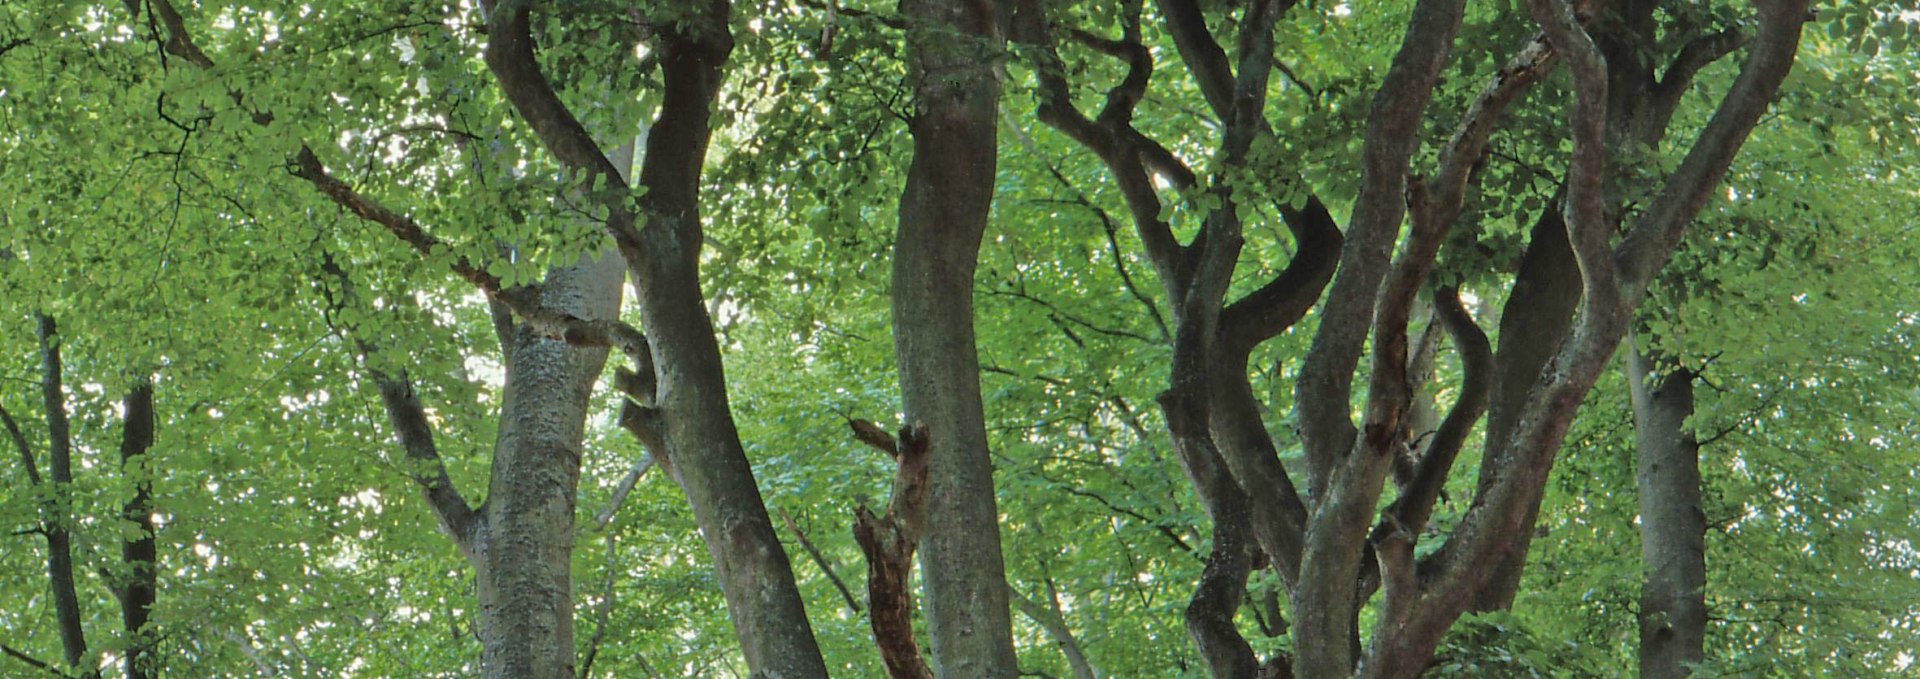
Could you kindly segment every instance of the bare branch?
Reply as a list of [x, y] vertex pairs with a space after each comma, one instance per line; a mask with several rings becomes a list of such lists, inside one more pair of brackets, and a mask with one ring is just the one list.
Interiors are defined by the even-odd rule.
[[42, 481], [35, 457], [26, 438], [13, 417], [4, 407], [0, 405], [0, 424], [4, 424], [10, 438], [18, 452], [29, 481], [31, 485], [38, 486]]
[[596, 514], [593, 520], [595, 529], [603, 531], [608, 527], [628, 496], [646, 472], [656, 465], [652, 455], [643, 455], [640, 459], [636, 460], [616, 486], [606, 507]]
[[863, 611], [863, 607], [857, 598], [839, 575], [835, 567], [799, 527], [786, 510], [783, 508], [778, 510], [780, 517], [787, 528], [839, 592], [852, 612], [858, 614]]

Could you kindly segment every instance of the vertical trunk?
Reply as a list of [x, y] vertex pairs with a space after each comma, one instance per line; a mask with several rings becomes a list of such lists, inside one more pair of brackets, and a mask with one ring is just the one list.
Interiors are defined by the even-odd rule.
[[131, 388], [124, 400], [124, 431], [120, 453], [122, 474], [133, 479], [134, 495], [122, 505], [122, 519], [138, 527], [138, 537], [122, 542], [122, 557], [128, 578], [118, 587], [126, 644], [123, 664], [127, 679], [149, 679], [156, 676], [150, 654], [153, 639], [146, 628], [157, 593], [156, 544], [152, 515], [150, 475], [141, 463], [141, 459], [153, 445], [155, 430], [152, 383], [143, 380]]
[[734, 628], [749, 666], [759, 677], [825, 677], [826, 671], [787, 557], [765, 507], [731, 413], [721, 353], [699, 285], [698, 258], [704, 237], [698, 209], [700, 174], [710, 137], [710, 108], [719, 90], [732, 39], [726, 34], [725, 3], [709, 7], [717, 15], [700, 36], [676, 35], [663, 42], [664, 95], [660, 115], [648, 135], [641, 180], [648, 222], [640, 246], [645, 250], [635, 264], [635, 289], [652, 352], [660, 447], [655, 456], [685, 493], [713, 561]]
[[[517, 330], [506, 364], [507, 376], [483, 527], [475, 541], [483, 677], [506, 679], [570, 679], [574, 678], [573, 605], [570, 574], [575, 503], [585, 422], [591, 391], [607, 357], [607, 348], [577, 348], [523, 324]], [[609, 255], [598, 260], [551, 272], [541, 292], [544, 305], [586, 319], [605, 319], [617, 316], [623, 268], [620, 258]]]
[[1636, 481], [1639, 497], [1645, 579], [1640, 600], [1640, 672], [1645, 679], [1680, 679], [1691, 675], [1690, 665], [1703, 661], [1706, 618], [1704, 521], [1697, 440], [1684, 424], [1693, 413], [1693, 373], [1657, 355], [1634, 351], [1628, 367], [1636, 430], [1637, 458]]
[[914, 22], [908, 43], [918, 103], [910, 124], [915, 150], [901, 201], [892, 277], [892, 316], [904, 411], [909, 426], [925, 426], [930, 436], [929, 524], [920, 552], [935, 673], [943, 678], [1010, 678], [1017, 674], [992, 475], [979, 384], [973, 321], [972, 288], [979, 247], [989, 216], [995, 182], [997, 106], [1001, 89], [993, 68], [1003, 57], [1005, 15], [991, 0], [960, 3], [937, 0], [903, 0], [900, 11]]
[[[64, 393], [60, 344], [56, 321], [49, 316], [37, 315], [37, 327], [42, 363], [42, 388], [44, 412], [49, 431], [49, 473], [51, 485], [51, 511], [42, 522], [49, 549], [47, 563], [50, 588], [65, 664], [78, 669], [87, 662], [88, 654], [75, 579], [71, 531], [73, 520], [70, 494], [72, 481], [72, 448], [71, 427]], [[97, 676], [97, 671], [82, 669], [82, 676]]]

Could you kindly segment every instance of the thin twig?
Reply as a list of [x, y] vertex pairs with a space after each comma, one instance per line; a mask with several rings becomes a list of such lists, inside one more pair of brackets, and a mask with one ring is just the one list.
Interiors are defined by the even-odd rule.
[[863, 612], [863, 607], [825, 556], [799, 527], [786, 510], [782, 508], [777, 511], [784, 524], [816, 564], [828, 577], [841, 594], [852, 612], [857, 614]]

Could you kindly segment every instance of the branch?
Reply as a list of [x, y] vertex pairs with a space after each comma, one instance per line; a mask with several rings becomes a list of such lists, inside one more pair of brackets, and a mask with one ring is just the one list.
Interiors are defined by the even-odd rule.
[[606, 507], [596, 514], [593, 520], [596, 530], [605, 530], [641, 477], [656, 464], [652, 455], [643, 455], [640, 459], [636, 460], [615, 488]]
[[[1419, 142], [1421, 124], [1464, 11], [1465, 0], [1423, 0], [1416, 5], [1400, 47], [1374, 99], [1365, 133], [1360, 185], [1339, 268], [1295, 389], [1301, 433], [1309, 464], [1309, 494], [1314, 500], [1298, 587], [1294, 593], [1296, 670], [1302, 676], [1345, 676], [1355, 669], [1351, 639], [1356, 633], [1355, 575], [1366, 547], [1364, 536], [1391, 458], [1378, 443], [1393, 436], [1385, 428], [1397, 424], [1397, 415], [1377, 409], [1405, 401], [1379, 393], [1370, 394], [1368, 445], [1356, 446], [1350, 403], [1352, 383], [1369, 327], [1399, 317], [1398, 361], [1404, 364], [1404, 308], [1396, 313], [1392, 302], [1376, 317], [1375, 304], [1406, 211], [1409, 161]], [[1400, 267], [1403, 279], [1416, 277], [1412, 267]], [[1376, 353], [1375, 371], [1389, 359]], [[1404, 366], [1395, 372], [1404, 380]]]
[[1747, 43], [1748, 36], [1742, 31], [1731, 29], [1699, 37], [1687, 43], [1669, 65], [1653, 90], [1657, 109], [1668, 113], [1662, 119], [1670, 116], [1699, 71], [1730, 54]]
[[577, 673], [577, 679], [589, 679], [592, 675], [592, 667], [596, 660], [604, 641], [608, 620], [613, 606], [616, 576], [619, 570], [613, 560], [616, 554], [614, 535], [610, 534], [606, 536], [609, 560], [600, 598], [595, 608], [595, 629], [588, 642], [588, 646], [582, 657]]
[[1170, 344], [1172, 336], [1163, 314], [1152, 298], [1139, 288], [1128, 268], [1122, 251], [1117, 239], [1119, 228], [1114, 219], [1107, 211], [1092, 202], [1090, 198], [1068, 179], [1058, 167], [1042, 156], [1029, 137], [1014, 122], [1010, 113], [1003, 111], [1003, 117], [1025, 150], [1048, 169], [1049, 173], [1069, 194], [1071, 202], [1092, 212], [1102, 225], [1106, 237], [1109, 253], [1113, 258], [1116, 271], [1128, 293], [1144, 307], [1154, 322], [1162, 342]]
[[[1525, 523], [1538, 505], [1552, 461], [1576, 409], [1612, 355], [1625, 330], [1617, 316], [1583, 311], [1579, 325], [1538, 380], [1506, 446], [1513, 454], [1513, 464], [1493, 472], [1498, 475], [1475, 500], [1442, 553], [1435, 554], [1434, 575], [1422, 592], [1437, 600], [1414, 617], [1394, 645], [1402, 647], [1417, 644], [1430, 649], [1465, 606], [1466, 600], [1482, 588], [1494, 571], [1485, 565], [1507, 559], [1513, 533], [1530, 529]], [[1652, 273], [1665, 264], [1684, 229], [1708, 197], [1792, 65], [1807, 12], [1807, 0], [1769, 0], [1760, 3], [1760, 30], [1748, 59], [1734, 85], [1674, 176], [1628, 235], [1617, 256], [1620, 267], [1618, 296], [1628, 305], [1638, 302]]]
[[[1065, 77], [1066, 68], [1059, 55], [1038, 0], [1023, 0], [1019, 15], [1023, 22], [1017, 33], [1038, 47], [1038, 118], [1094, 153], [1108, 166], [1125, 200], [1149, 259], [1166, 280], [1182, 266], [1187, 254], [1172, 232], [1171, 225], [1159, 217], [1162, 206], [1147, 167], [1151, 164], [1175, 169], [1169, 176], [1179, 177], [1182, 189], [1194, 184], [1194, 174], [1168, 152], [1133, 129], [1129, 122], [1131, 108], [1125, 109], [1126, 114], [1104, 114], [1099, 122], [1088, 118], [1073, 104], [1070, 86]], [[1115, 91], [1130, 87], [1137, 81], [1142, 89], [1151, 76], [1151, 60], [1129, 57], [1127, 74]], [[1109, 93], [1109, 111], [1115, 111], [1116, 103], [1131, 100]]]
[[1583, 280], [1582, 325], [1590, 318], [1602, 328], [1618, 325], [1621, 312], [1616, 266], [1611, 256], [1610, 241], [1613, 229], [1608, 217], [1605, 185], [1608, 150], [1606, 146], [1608, 70], [1604, 55], [1575, 17], [1568, 0], [1528, 0], [1531, 13], [1559, 53], [1563, 55], [1574, 77], [1574, 102], [1569, 117], [1573, 148], [1565, 182], [1567, 197], [1562, 206], [1570, 243]]
[[1315, 304], [1333, 276], [1343, 240], [1337, 224], [1323, 203], [1316, 197], [1309, 197], [1302, 209], [1297, 210], [1287, 205], [1281, 206], [1282, 215], [1296, 239], [1296, 253], [1285, 270], [1260, 288], [1226, 306], [1219, 319], [1219, 333], [1228, 352], [1247, 353], [1260, 343], [1285, 331], [1300, 320]]
[[1232, 118], [1232, 74], [1226, 54], [1207, 27], [1205, 17], [1196, 0], [1158, 0], [1157, 6], [1175, 43], [1177, 50], [1193, 75], [1209, 105], [1220, 120], [1225, 121]]
[[[575, 346], [606, 346], [614, 348], [629, 356], [650, 354], [646, 338], [638, 329], [616, 320], [589, 320], [545, 306], [539, 301], [539, 288], [532, 286], [506, 286], [497, 278], [465, 257], [454, 257], [450, 266], [454, 272], [506, 306], [541, 334], [562, 339]], [[451, 248], [448, 244], [427, 232], [424, 227], [406, 215], [390, 209], [330, 175], [310, 148], [303, 146], [296, 156], [294, 175], [307, 181], [329, 199], [362, 219], [380, 225], [424, 256], [434, 256]]]
[[1493, 367], [1493, 358], [1487, 336], [1473, 320], [1460, 301], [1458, 288], [1450, 287], [1435, 291], [1435, 317], [1446, 329], [1460, 355], [1464, 377], [1460, 395], [1419, 456], [1412, 478], [1385, 512], [1382, 522], [1375, 529], [1376, 543], [1389, 531], [1388, 519], [1416, 537], [1423, 531], [1443, 489], [1453, 464], [1475, 424], [1488, 408]]
[[607, 229], [623, 253], [637, 266], [642, 252], [634, 215], [629, 207], [630, 188], [623, 175], [558, 96], [539, 67], [530, 27], [531, 0], [495, 0], [481, 3], [488, 13], [488, 33], [484, 59], [502, 87], [502, 92], [552, 155], [567, 167], [583, 175], [597, 204], [608, 210]]
[[[914, 552], [925, 525], [928, 481], [928, 435], [924, 424], [902, 428], [895, 446], [896, 471], [889, 505], [884, 515], [876, 516], [864, 506], [856, 508], [854, 535], [868, 562], [868, 593], [871, 606], [870, 626], [890, 677], [897, 679], [933, 677], [913, 635], [913, 605], [910, 581]], [[863, 435], [862, 440], [884, 451], [885, 447]]]
[[778, 512], [784, 524], [819, 568], [826, 574], [830, 581], [840, 593], [852, 612], [858, 614], [863, 611], [863, 607], [826, 557], [799, 527], [783, 507]]
[[1468, 186], [1474, 174], [1473, 168], [1483, 160], [1491, 134], [1495, 131], [1505, 110], [1552, 70], [1557, 55], [1551, 44], [1543, 33], [1531, 40], [1502, 66], [1469, 106], [1446, 146], [1441, 151], [1438, 169], [1433, 179], [1426, 183], [1426, 202], [1414, 217], [1417, 222], [1423, 219], [1436, 225], [1450, 224], [1456, 219], [1464, 202]]
[[193, 65], [202, 69], [211, 69], [214, 65], [210, 58], [192, 40], [190, 32], [186, 29], [184, 19], [169, 0], [149, 0], [146, 4], [167, 29], [168, 35], [163, 47], [166, 53], [181, 57]]
[[1759, 3], [1760, 25], [1746, 60], [1733, 86], [1674, 174], [1667, 180], [1660, 194], [1650, 203], [1619, 247], [1618, 262], [1628, 301], [1636, 301], [1671, 254], [1687, 226], [1712, 195], [1744, 141], [1760, 119], [1794, 62], [1803, 26], [1808, 17], [1806, 0], [1767, 0]]
[[[481, 517], [455, 486], [438, 452], [432, 426], [405, 370], [392, 374], [369, 365], [368, 369], [373, 377], [387, 417], [410, 465], [405, 472], [421, 489], [442, 529], [469, 560], [475, 558], [474, 543]], [[335, 279], [339, 293], [338, 299], [326, 291], [330, 307], [341, 308], [357, 304], [358, 296], [349, 274], [329, 255], [323, 255], [321, 269]], [[364, 338], [356, 338], [355, 343], [363, 359], [370, 359], [380, 353], [377, 344]]]
[[[63, 386], [62, 342], [55, 319], [44, 314], [35, 313], [43, 373], [42, 380], [44, 416], [49, 432], [49, 476], [51, 493], [43, 520], [43, 533], [48, 543], [47, 568], [50, 593], [54, 606], [66, 666], [81, 667], [86, 661], [88, 654], [82, 611], [76, 583], [71, 529], [74, 519], [70, 494], [72, 482], [72, 437], [70, 416]], [[82, 674], [89, 677], [97, 676], [97, 671]]]
[[13, 417], [4, 407], [0, 405], [0, 424], [4, 424], [10, 438], [18, 451], [25, 470], [31, 485], [38, 486], [42, 482], [35, 458], [31, 451], [29, 443]]
[[1015, 607], [1046, 632], [1061, 650], [1077, 679], [1095, 679], [1098, 675], [1061, 613], [1057, 597], [1050, 579], [1048, 585], [1048, 603], [1044, 605], [1023, 595], [1009, 583], [1008, 587], [1009, 597]]
[[1408, 164], [1420, 138], [1419, 127], [1463, 13], [1464, 0], [1424, 0], [1416, 6], [1400, 48], [1375, 97], [1365, 133], [1360, 186], [1337, 274], [1329, 292], [1329, 299], [1296, 386], [1296, 402], [1300, 404], [1300, 424], [1309, 462], [1309, 496], [1321, 497], [1336, 460], [1346, 453], [1355, 432], [1349, 411], [1353, 376], [1373, 317], [1375, 296], [1386, 272], [1405, 209]]
[[[465, 257], [456, 257], [452, 263], [453, 271], [511, 309], [539, 332], [582, 346], [610, 346], [630, 356], [648, 354], [644, 336], [636, 329], [614, 320], [587, 320], [547, 308], [540, 303], [537, 288], [523, 286], [510, 288]], [[307, 181], [329, 199], [362, 219], [381, 225], [424, 256], [432, 256], [451, 247], [430, 234], [414, 220], [363, 195], [330, 174], [311, 147], [303, 143], [292, 161], [292, 174]], [[180, 16], [168, 0], [150, 0], [149, 4], [168, 28], [167, 46], [200, 68], [211, 69], [214, 65], [194, 43]], [[263, 125], [273, 120], [270, 114], [255, 114], [252, 120]], [[623, 190], [626, 185], [615, 171], [608, 180]], [[610, 168], [613, 164], [600, 155], [600, 161]]]
[[37, 659], [32, 656], [9, 645], [0, 644], [0, 652], [21, 662], [37, 669], [52, 677], [59, 679], [69, 679], [66, 675], [48, 663]]

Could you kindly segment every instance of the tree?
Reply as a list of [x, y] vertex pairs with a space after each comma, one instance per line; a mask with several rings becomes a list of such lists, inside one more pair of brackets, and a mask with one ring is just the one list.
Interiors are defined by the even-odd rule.
[[[0, 9], [3, 313], [62, 319], [39, 339], [0, 323], [0, 343], [37, 358], [60, 345], [72, 379], [12, 408], [16, 449], [42, 437], [69, 479], [44, 482], [29, 453], [0, 487], [0, 516], [47, 549], [3, 550], [0, 611], [10, 662], [54, 673], [468, 675], [1404, 676], [1712, 671], [1777, 660], [1898, 671], [1912, 555], [1906, 485], [1877, 478], [1910, 455], [1913, 314], [1898, 297], [1915, 124], [1908, 15], [1869, 4], [1616, 2], [1493, 7], [1424, 0], [1371, 10], [1293, 2], [665, 2], [622, 8], [501, 0], [467, 8], [382, 0], [289, 10], [240, 1], [184, 7], [156, 2]], [[1794, 451], [1811, 442], [1845, 452], [1831, 475]], [[1804, 551], [1850, 555], [1829, 572], [1796, 563]], [[1648, 604], [1623, 605], [1642, 582], [1635, 547], [1648, 556]], [[3, 385], [50, 372], [8, 361]], [[866, 556], [868, 599], [845, 572]], [[94, 442], [121, 426], [119, 457]], [[1782, 597], [1776, 572], [1804, 587]]]

